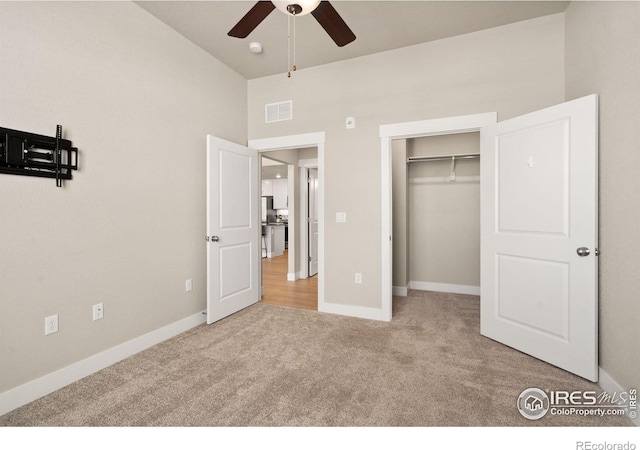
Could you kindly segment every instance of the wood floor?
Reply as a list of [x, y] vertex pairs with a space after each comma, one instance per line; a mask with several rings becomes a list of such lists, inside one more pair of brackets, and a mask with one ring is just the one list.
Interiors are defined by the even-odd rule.
[[288, 252], [286, 249], [284, 254], [278, 257], [262, 259], [262, 271], [263, 277], [264, 295], [261, 299], [262, 302], [270, 304], [313, 310], [317, 310], [317, 275], [306, 279], [302, 279], [295, 281], [287, 281], [288, 263]]

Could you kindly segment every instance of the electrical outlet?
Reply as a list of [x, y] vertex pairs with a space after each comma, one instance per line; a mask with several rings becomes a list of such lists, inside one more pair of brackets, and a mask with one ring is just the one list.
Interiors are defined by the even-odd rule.
[[336, 215], [336, 222], [339, 223], [346, 223], [347, 219], [346, 214], [346, 212], [337, 212]]
[[104, 310], [103, 303], [101, 303], [93, 305], [93, 321], [103, 319], [104, 315]]
[[185, 285], [185, 291], [187, 292], [192, 291], [193, 286], [192, 285], [192, 279], [187, 279]]
[[355, 273], [355, 283], [358, 284], [362, 284], [362, 274], [360, 273]]
[[58, 332], [58, 314], [46, 317], [45, 318], [45, 335], [47, 335]]

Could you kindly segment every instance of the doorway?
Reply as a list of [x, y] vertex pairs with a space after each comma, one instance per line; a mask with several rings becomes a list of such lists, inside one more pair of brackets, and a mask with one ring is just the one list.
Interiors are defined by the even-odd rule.
[[478, 132], [483, 127], [497, 122], [497, 113], [485, 113], [472, 115], [387, 125], [380, 126], [382, 168], [381, 183], [382, 240], [381, 244], [382, 266], [381, 278], [382, 292], [382, 320], [390, 321], [392, 317], [393, 275], [393, 266], [392, 262], [393, 254], [392, 229], [393, 231], [392, 196], [392, 144], [394, 140], [462, 133]]
[[[317, 233], [309, 233], [309, 227], [315, 224], [317, 230], [316, 198], [317, 182], [317, 168], [309, 168], [312, 164], [317, 167], [317, 148], [312, 148], [277, 150], [261, 153], [262, 197], [262, 294], [261, 301], [265, 303], [312, 310], [317, 310], [317, 277], [313, 277], [317, 272]], [[312, 260], [307, 255], [315, 255], [315, 271], [308, 270]], [[314, 221], [309, 220], [309, 209], [314, 211]], [[313, 184], [309, 174], [310, 170], [316, 174]], [[309, 241], [315, 237], [315, 241]]]
[[[262, 302], [322, 311], [324, 307], [324, 222], [323, 218], [324, 208], [323, 194], [324, 132], [249, 141], [249, 146], [257, 150], [261, 156], [276, 159], [287, 163], [287, 171], [288, 185], [292, 193], [287, 212], [288, 226], [288, 245], [282, 255], [275, 258], [263, 258], [261, 277], [265, 293]], [[308, 263], [308, 245], [306, 241], [308, 234], [306, 227], [307, 189], [307, 177], [303, 176], [303, 171], [314, 167], [318, 173], [317, 194], [317, 269], [317, 276], [309, 276]], [[286, 159], [287, 155], [291, 157], [295, 153], [295, 162]]]
[[394, 243], [393, 290], [396, 295], [406, 294], [409, 289], [462, 294], [480, 295], [480, 141], [479, 132], [414, 138], [393, 142], [393, 239]]

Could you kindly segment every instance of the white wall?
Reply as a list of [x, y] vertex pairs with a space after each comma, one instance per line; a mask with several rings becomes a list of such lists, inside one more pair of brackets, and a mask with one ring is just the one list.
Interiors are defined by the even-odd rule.
[[640, 354], [637, 347], [640, 340], [640, 303], [638, 299], [640, 280], [637, 273], [640, 266], [640, 237], [637, 232], [640, 222], [640, 179], [637, 172], [640, 167], [640, 44], [640, 2], [573, 2], [566, 11], [566, 91], [568, 100], [594, 93], [599, 94], [600, 180], [600, 203], [599, 208], [600, 244], [600, 367], [625, 389], [640, 387]]
[[[0, 2], [0, 126], [52, 136], [58, 123], [64, 126], [65, 136], [80, 150], [80, 168], [61, 190], [55, 187], [55, 180], [0, 174], [0, 393], [109, 348], [206, 309], [205, 183], [206, 137], [207, 132], [245, 145], [247, 135], [246, 80], [130, 2]], [[44, 317], [58, 313], [60, 332], [44, 337]], [[104, 320], [92, 322], [92, 304], [104, 302]], [[193, 279], [193, 292], [185, 293], [185, 279]]]
[[[289, 78], [284, 74], [249, 81], [249, 139], [255, 139], [322, 131], [326, 132], [325, 153], [325, 302], [350, 306], [381, 309], [380, 143], [379, 126], [384, 124], [495, 111], [503, 119], [562, 102], [564, 98], [564, 16], [559, 14], [456, 37], [308, 69], [300, 68]], [[264, 124], [264, 105], [289, 99], [293, 101], [294, 120]], [[345, 117], [355, 116], [356, 129], [345, 130]], [[335, 223], [335, 212], [347, 212], [347, 223]], [[363, 283], [355, 285], [354, 272], [362, 273]]]

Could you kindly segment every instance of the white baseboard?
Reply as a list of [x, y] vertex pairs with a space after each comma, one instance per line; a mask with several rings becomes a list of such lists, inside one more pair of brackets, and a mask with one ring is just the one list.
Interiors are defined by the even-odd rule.
[[318, 307], [319, 312], [335, 314], [359, 318], [382, 321], [384, 320], [382, 316], [382, 309], [358, 306], [346, 305], [331, 303], [319, 302]]
[[287, 273], [287, 280], [290, 281], [295, 281], [300, 278], [299, 274], [297, 273]]
[[0, 393], [0, 415], [5, 414], [19, 407], [27, 404], [126, 358], [206, 322], [206, 316], [203, 311], [106, 350], [39, 378], [4, 392]]
[[451, 284], [427, 282], [415, 281], [409, 281], [409, 289], [422, 290], [427, 291], [442, 292], [462, 294], [475, 295], [480, 296], [480, 286], [475, 286]]
[[408, 287], [408, 285], [405, 287], [397, 286], [393, 286], [392, 289], [392, 295], [395, 296], [400, 296], [404, 297], [408, 296], [409, 285]]
[[[611, 395], [615, 392], [619, 393], [628, 391], [628, 389], [625, 389], [618, 384], [614, 379], [601, 368], [599, 368], [598, 372], [599, 380], [598, 384], [603, 390]], [[634, 419], [630, 419], [635, 426], [640, 426], [640, 418], [636, 416]]]

